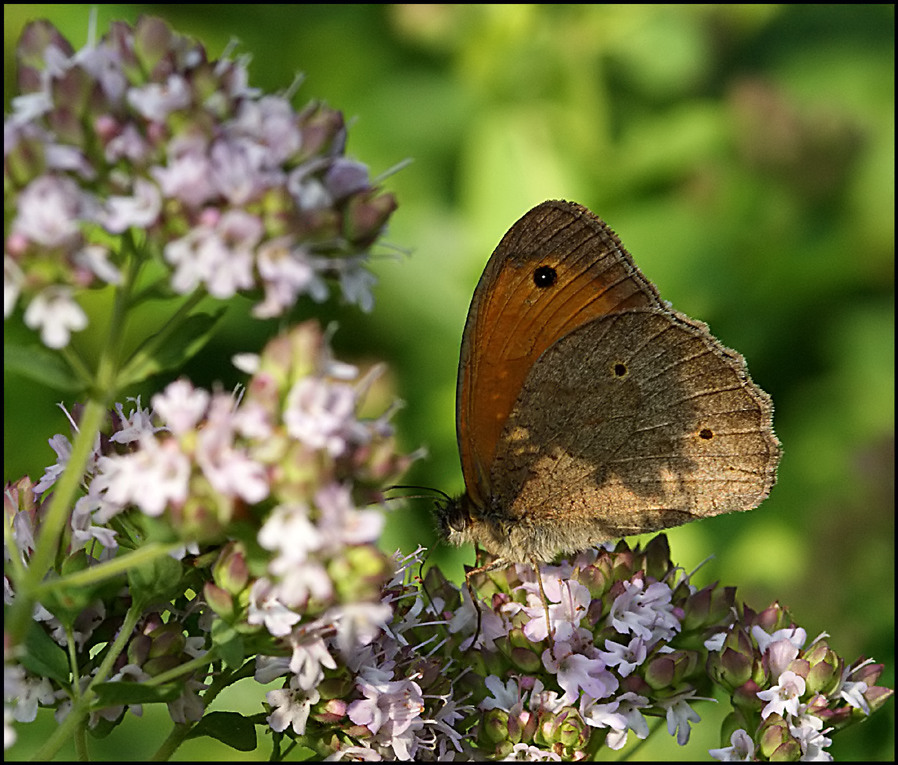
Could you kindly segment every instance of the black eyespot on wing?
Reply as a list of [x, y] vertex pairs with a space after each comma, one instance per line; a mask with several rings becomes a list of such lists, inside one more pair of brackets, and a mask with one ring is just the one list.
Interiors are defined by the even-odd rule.
[[556, 283], [558, 277], [555, 269], [550, 266], [544, 266], [546, 265], [537, 267], [533, 274], [533, 280], [535, 285], [540, 289], [550, 287]]
[[703, 428], [705, 429], [700, 430], [698, 435], [701, 439], [708, 440], [712, 439], [714, 434], [713, 434], [712, 430], [708, 428]]

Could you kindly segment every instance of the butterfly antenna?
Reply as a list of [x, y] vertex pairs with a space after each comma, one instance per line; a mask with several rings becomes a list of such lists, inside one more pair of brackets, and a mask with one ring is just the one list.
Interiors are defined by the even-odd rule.
[[452, 501], [452, 497], [438, 489], [430, 487], [417, 485], [392, 485], [384, 488], [384, 491], [390, 491], [396, 489], [411, 489], [429, 492], [431, 492], [431, 495], [404, 495], [400, 497], [395, 497], [395, 499], [401, 499], [429, 498], [433, 493], [441, 496], [446, 500], [450, 502]]

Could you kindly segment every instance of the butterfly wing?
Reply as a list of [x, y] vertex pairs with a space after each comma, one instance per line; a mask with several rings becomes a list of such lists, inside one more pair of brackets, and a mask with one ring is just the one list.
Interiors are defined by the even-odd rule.
[[613, 231], [585, 207], [562, 201], [547, 201], [532, 209], [510, 228], [492, 255], [475, 290], [463, 335], [457, 385], [457, 434], [468, 498], [474, 507], [482, 507], [492, 493], [491, 480], [493, 460], [499, 438], [528, 373], [539, 357], [560, 338], [595, 318], [639, 307], [660, 307], [664, 306], [653, 285], [641, 274]]
[[769, 396], [751, 381], [742, 356], [719, 343], [702, 324], [670, 310], [638, 309], [595, 319], [557, 341], [534, 363], [503, 429], [492, 466], [492, 521], [501, 524], [517, 559], [551, 559], [556, 553], [583, 549], [602, 541], [661, 529], [697, 518], [756, 507], [774, 484], [781, 448], [772, 429], [772, 404]]

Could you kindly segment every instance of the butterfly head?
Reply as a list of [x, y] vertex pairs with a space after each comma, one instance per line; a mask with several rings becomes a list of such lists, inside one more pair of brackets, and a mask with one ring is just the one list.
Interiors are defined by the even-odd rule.
[[471, 513], [471, 501], [466, 493], [458, 497], [435, 501], [435, 513], [439, 526], [439, 531], [442, 538], [455, 545], [460, 545], [473, 541], [470, 534], [470, 530], [474, 522]]

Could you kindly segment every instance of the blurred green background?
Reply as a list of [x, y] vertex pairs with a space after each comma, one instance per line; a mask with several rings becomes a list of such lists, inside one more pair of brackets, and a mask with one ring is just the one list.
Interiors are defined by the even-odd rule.
[[[348, 151], [379, 174], [407, 157], [415, 161], [385, 183], [400, 201], [387, 240], [411, 254], [381, 248], [373, 266], [380, 279], [372, 315], [334, 303], [299, 308], [290, 320], [313, 314], [340, 321], [334, 344], [344, 360], [389, 362], [394, 390], [407, 404], [395, 418], [404, 449], [428, 448], [406, 479], [457, 494], [462, 488], [454, 429], [454, 395], [459, 342], [471, 294], [489, 254], [512, 222], [545, 198], [564, 198], [588, 205], [615, 229], [647, 276], [677, 309], [707, 322], [723, 343], [744, 353], [754, 378], [775, 399], [775, 428], [785, 448], [777, 485], [764, 505], [750, 513], [716, 518], [668, 532], [674, 559], [689, 570], [713, 554], [695, 580], [700, 586], [720, 578], [758, 610], [778, 598], [812, 637], [826, 629], [836, 650], [850, 661], [862, 653], [887, 664], [881, 683], [894, 687], [894, 8], [889, 5], [310, 5], [111, 5], [98, 5], [100, 33], [114, 20], [155, 13], [203, 42], [214, 57], [235, 37], [252, 56], [251, 83], [270, 92], [288, 87], [297, 71], [307, 75], [295, 103], [321, 98], [353, 119]], [[55, 403], [62, 395], [16, 379], [4, 380], [4, 474], [7, 481], [29, 472], [35, 480], [54, 457], [45, 439], [68, 429]], [[221, 380], [228, 389], [240, 378], [227, 361], [236, 350], [253, 350], [279, 327], [277, 322], [253, 322], [243, 305], [188, 372], [198, 384]], [[14, 86], [14, 43], [27, 20], [46, 16], [79, 48], [87, 39], [89, 5], [4, 5], [6, 109]], [[834, 738], [835, 759], [894, 759], [894, 701], [870, 720]], [[383, 544], [406, 552], [435, 543], [428, 499], [394, 510]], [[95, 747], [98, 757], [147, 758], [164, 735], [133, 720]], [[661, 736], [636, 756], [651, 759], [707, 759], [707, 748], [719, 746], [717, 723], [696, 726], [687, 748]], [[46, 713], [32, 726], [18, 726], [20, 742], [8, 755], [26, 756], [54, 722]], [[222, 759], [234, 754], [207, 739], [179, 749], [179, 758]], [[251, 687], [215, 702], [215, 708], [258, 710], [259, 693]], [[458, 576], [473, 552], [437, 549], [432, 557]], [[723, 711], [708, 703], [697, 710], [705, 719], [720, 721]], [[142, 389], [145, 397], [165, 380]]]

